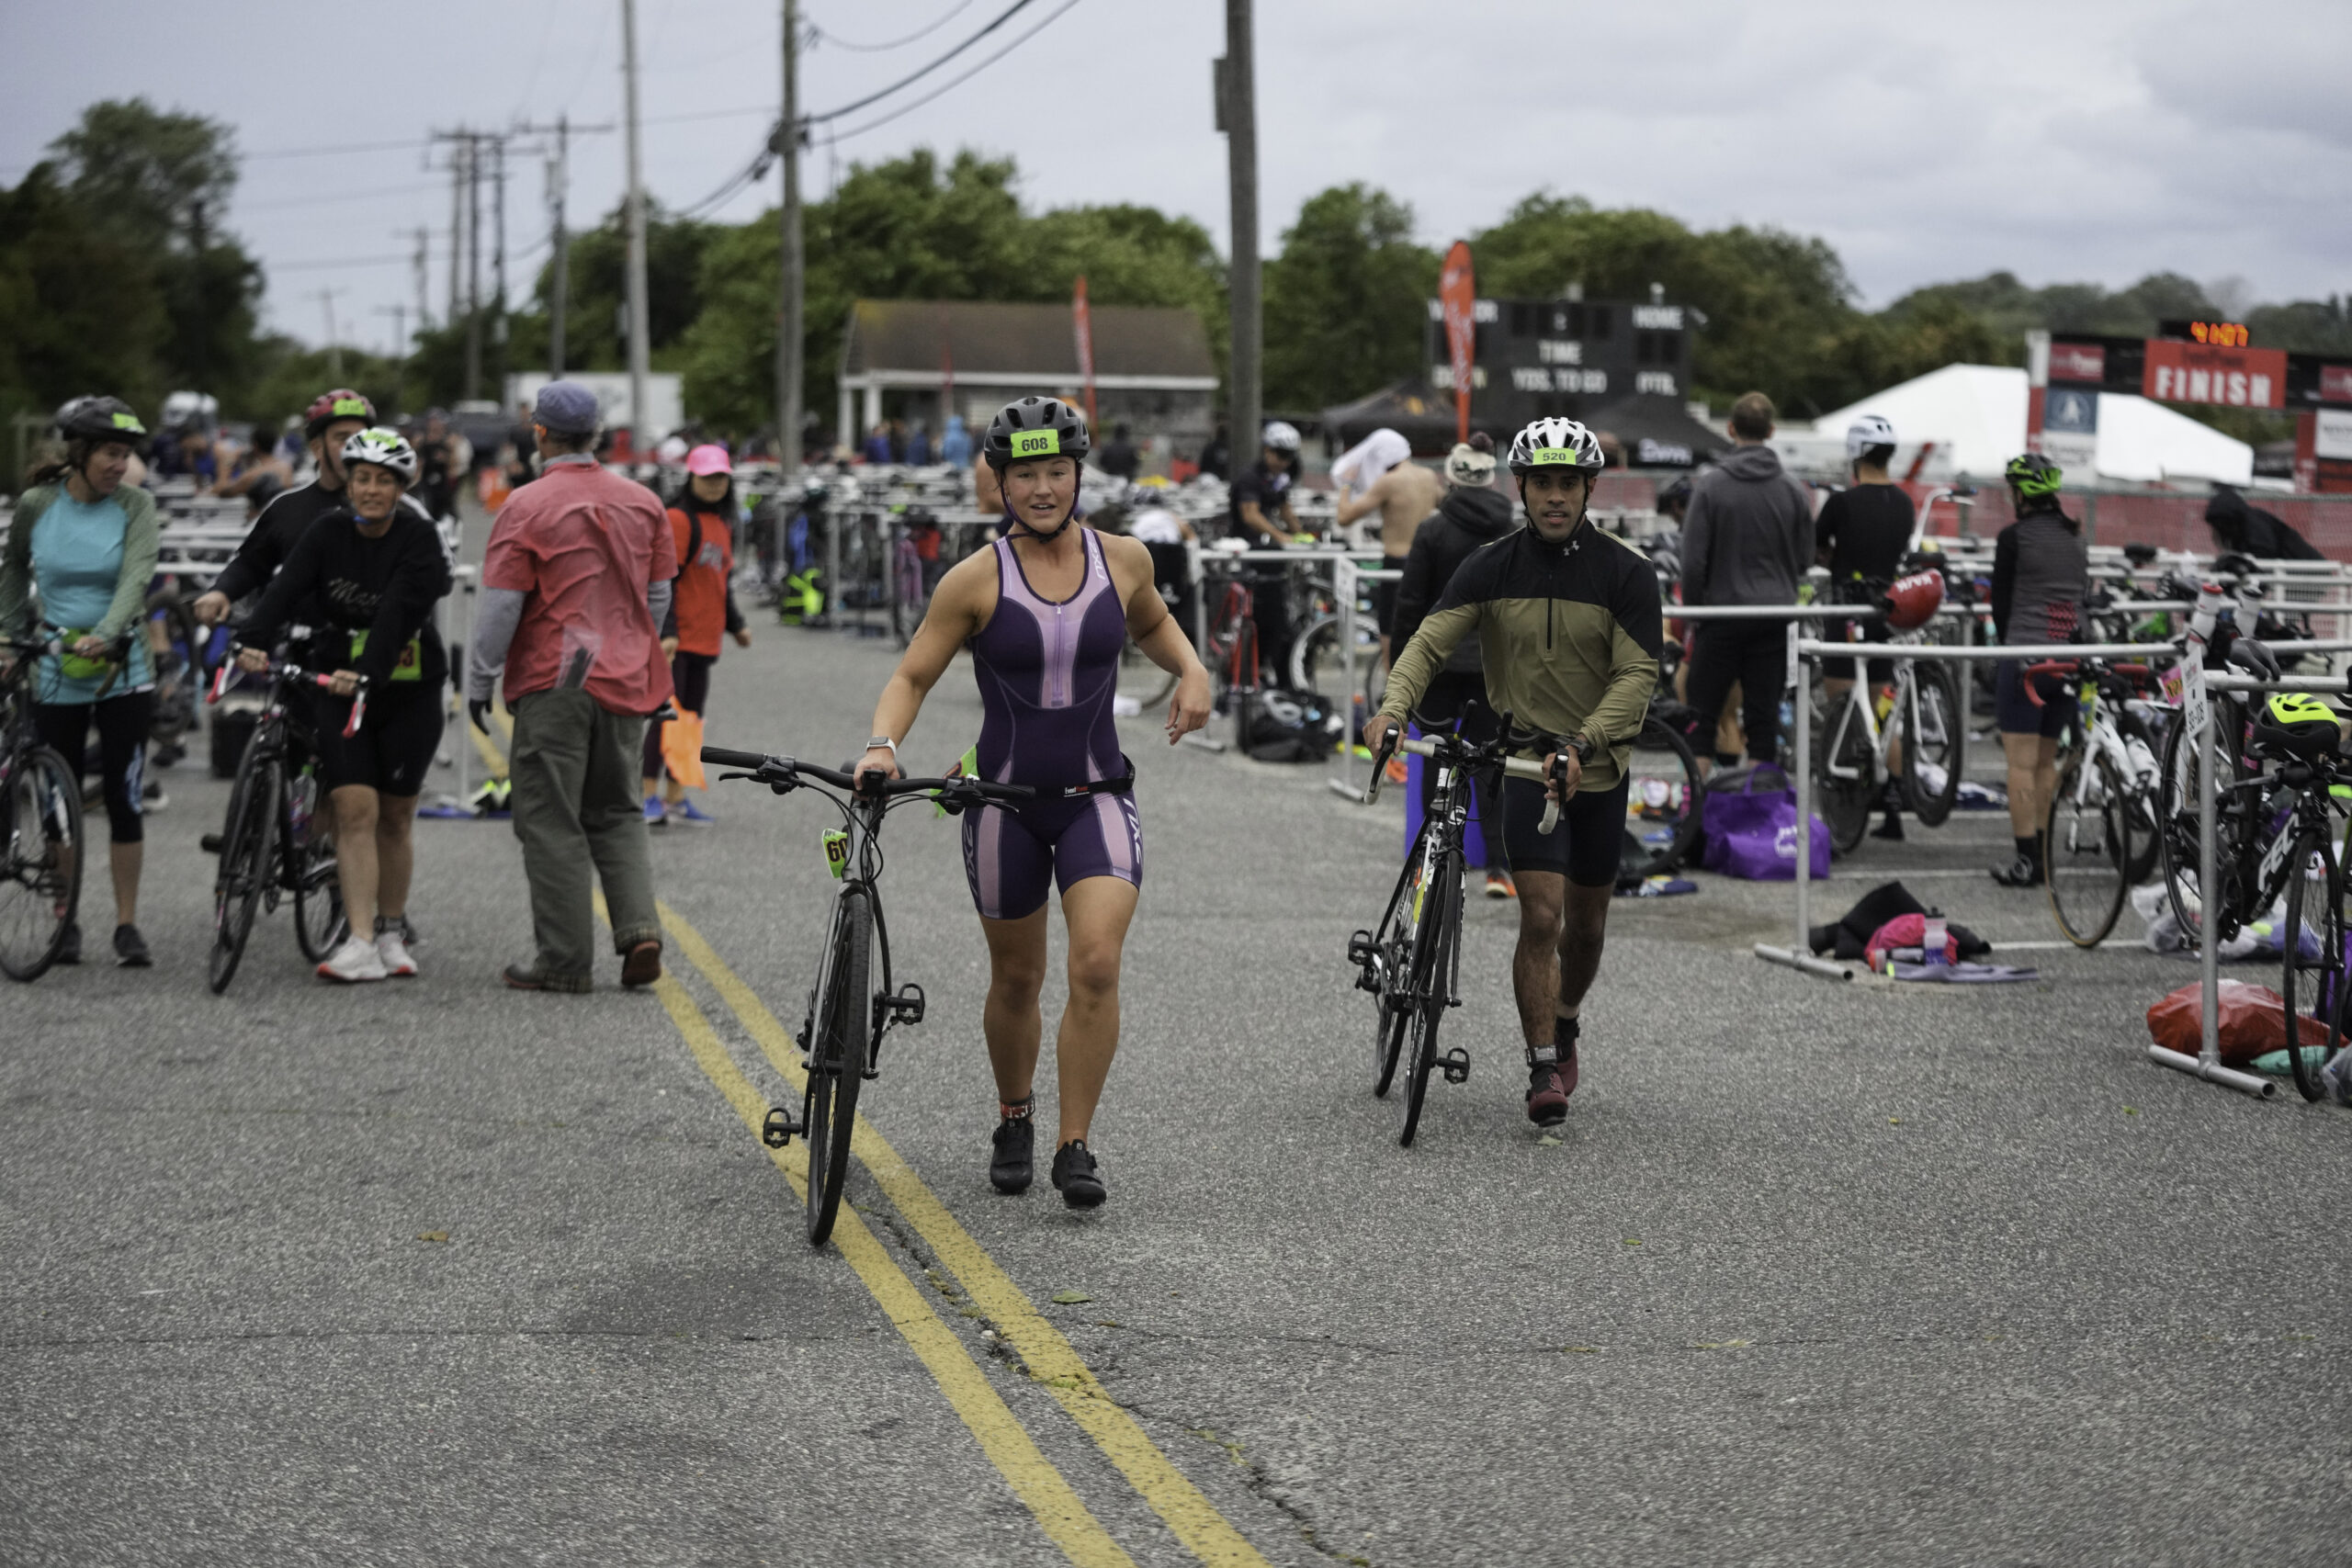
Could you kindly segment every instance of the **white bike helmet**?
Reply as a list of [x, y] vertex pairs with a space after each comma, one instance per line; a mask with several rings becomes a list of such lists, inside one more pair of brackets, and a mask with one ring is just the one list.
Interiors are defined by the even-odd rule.
[[1301, 446], [1301, 436], [1295, 427], [1283, 421], [1273, 421], [1267, 423], [1263, 431], [1262, 443], [1265, 447], [1286, 452], [1296, 452]]
[[1606, 467], [1606, 459], [1597, 436], [1580, 423], [1563, 417], [1555, 416], [1537, 420], [1525, 427], [1514, 438], [1507, 458], [1507, 467], [1514, 476], [1523, 476], [1538, 466], [1562, 465], [1595, 473]]
[[341, 460], [346, 468], [355, 463], [367, 463], [386, 468], [397, 476], [404, 487], [413, 483], [418, 473], [418, 458], [413, 445], [397, 431], [381, 426], [364, 429], [348, 437], [341, 450]]
[[1859, 460], [1866, 451], [1874, 446], [1892, 446], [1897, 444], [1896, 433], [1891, 423], [1882, 416], [1867, 413], [1860, 416], [1849, 426], [1846, 435], [1846, 453], [1849, 463]]

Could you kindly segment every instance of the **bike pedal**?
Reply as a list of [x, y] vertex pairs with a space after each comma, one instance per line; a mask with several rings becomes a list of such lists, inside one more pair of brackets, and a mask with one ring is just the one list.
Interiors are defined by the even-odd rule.
[[761, 1130], [762, 1142], [768, 1147], [779, 1149], [788, 1145], [793, 1136], [804, 1134], [805, 1126], [796, 1120], [782, 1107], [770, 1107]]
[[920, 1024], [923, 1020], [926, 1007], [925, 997], [922, 987], [914, 982], [906, 982], [900, 987], [899, 992], [884, 999], [893, 1022], [903, 1025]]
[[1466, 1082], [1470, 1073], [1471, 1063], [1465, 1053], [1457, 1050], [1440, 1059], [1436, 1064], [1442, 1070], [1447, 1082], [1457, 1085]]
[[1348, 957], [1351, 962], [1362, 965], [1368, 965], [1376, 950], [1372, 932], [1360, 930], [1351, 934], [1348, 945]]

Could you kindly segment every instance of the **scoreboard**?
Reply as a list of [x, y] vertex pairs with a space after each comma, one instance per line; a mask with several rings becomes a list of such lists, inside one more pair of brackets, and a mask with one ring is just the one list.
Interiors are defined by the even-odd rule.
[[[1474, 422], [1489, 428], [1512, 428], [1554, 414], [1575, 418], [1641, 392], [1683, 399], [1689, 383], [1686, 308], [1657, 299], [1646, 302], [1583, 299], [1515, 300], [1479, 299], [1474, 303], [1474, 363], [1471, 412]], [[1425, 337], [1429, 383], [1438, 392], [1450, 394], [1454, 389], [1441, 303], [1431, 299]]]

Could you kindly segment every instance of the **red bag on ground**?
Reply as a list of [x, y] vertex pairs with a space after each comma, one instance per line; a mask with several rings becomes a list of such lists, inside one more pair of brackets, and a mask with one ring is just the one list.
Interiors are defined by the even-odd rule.
[[[2219, 981], [2217, 1003], [2219, 1055], [2223, 1066], [2248, 1067], [2256, 1057], [2288, 1047], [2283, 998], [2266, 987], [2231, 978]], [[2154, 1043], [2192, 1057], [2201, 1051], [2201, 986], [2192, 983], [2172, 992], [2149, 1008], [2146, 1018]], [[2328, 1043], [2326, 1024], [2319, 1019], [2300, 1016], [2297, 1021], [2301, 1045], [2324, 1045]]]

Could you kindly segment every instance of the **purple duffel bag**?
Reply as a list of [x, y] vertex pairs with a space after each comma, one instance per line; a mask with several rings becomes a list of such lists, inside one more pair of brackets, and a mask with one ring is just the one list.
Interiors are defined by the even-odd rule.
[[[1704, 869], [1747, 880], [1793, 880], [1795, 875], [1796, 795], [1782, 770], [1766, 762], [1716, 773], [1709, 782], [1703, 807]], [[1827, 876], [1832, 857], [1827, 825], [1815, 814], [1810, 822], [1811, 876], [1820, 878]]]

